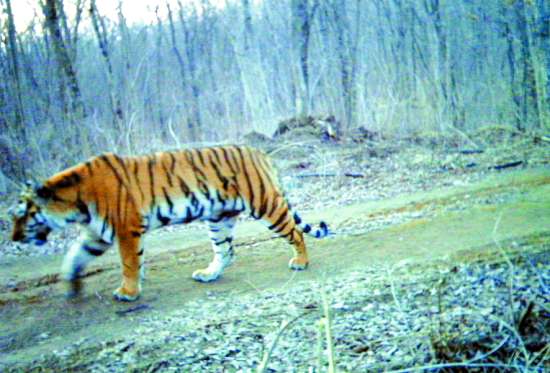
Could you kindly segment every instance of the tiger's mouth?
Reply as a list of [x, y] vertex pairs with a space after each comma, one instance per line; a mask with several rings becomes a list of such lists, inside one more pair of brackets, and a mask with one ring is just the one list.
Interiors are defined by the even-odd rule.
[[45, 229], [37, 233], [35, 237], [33, 239], [33, 243], [36, 245], [40, 246], [46, 243], [48, 234], [51, 232], [51, 228], [47, 227]]
[[47, 241], [47, 237], [51, 231], [51, 228], [47, 227], [42, 230], [38, 232], [33, 236], [25, 236], [22, 232], [17, 232], [13, 234], [12, 239], [15, 242], [19, 242], [28, 244], [29, 243], [36, 244], [34, 245], [40, 246], [44, 245]]

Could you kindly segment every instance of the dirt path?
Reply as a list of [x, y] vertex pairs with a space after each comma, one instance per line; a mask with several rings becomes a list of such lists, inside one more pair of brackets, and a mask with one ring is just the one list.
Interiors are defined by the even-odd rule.
[[319, 210], [304, 217], [314, 221], [323, 217], [337, 234], [322, 241], [308, 240], [312, 266], [306, 271], [295, 274], [286, 268], [292, 250], [283, 240], [272, 240], [266, 228], [255, 222], [243, 222], [238, 226], [236, 246], [237, 260], [218, 282], [210, 284], [198, 284], [189, 277], [194, 270], [207, 265], [212, 255], [205, 229], [199, 226], [155, 233], [149, 238], [147, 244], [147, 277], [142, 298], [134, 304], [120, 304], [111, 300], [111, 292], [120, 280], [117, 253], [113, 251], [89, 268], [84, 295], [79, 301], [67, 302], [63, 296], [63, 287], [57, 278], [61, 256], [14, 259], [3, 261], [0, 282], [0, 365], [33, 360], [41, 354], [61, 349], [67, 345], [84, 340], [88, 343], [101, 343], [132, 331], [132, 324], [153, 316], [168, 315], [172, 310], [184, 309], [189, 302], [228, 295], [235, 296], [268, 288], [291, 289], [294, 283], [322, 279], [377, 266], [389, 266], [403, 260], [422, 261], [452, 257], [465, 250], [473, 251], [499, 240], [510, 240], [548, 232], [550, 225], [550, 170], [543, 169], [497, 174], [478, 184], [404, 196], [385, 201], [354, 205], [337, 210]]

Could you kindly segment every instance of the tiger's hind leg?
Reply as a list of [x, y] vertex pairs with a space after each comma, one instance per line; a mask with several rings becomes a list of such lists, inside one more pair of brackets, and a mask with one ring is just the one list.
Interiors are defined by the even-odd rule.
[[233, 231], [236, 221], [236, 216], [227, 217], [217, 222], [209, 221], [209, 235], [212, 242], [212, 246], [214, 253], [214, 258], [208, 266], [207, 268], [197, 270], [193, 273], [192, 278], [197, 281], [202, 282], [209, 282], [217, 280], [222, 274], [224, 269], [234, 262], [235, 257], [232, 244], [233, 238]]
[[116, 300], [121, 301], [130, 302], [138, 299], [141, 291], [140, 270], [142, 263], [141, 237], [130, 234], [119, 234], [119, 249], [122, 265], [122, 273], [123, 277], [121, 286], [114, 291], [113, 295]]
[[299, 228], [293, 216], [290, 211], [287, 203], [282, 196], [276, 196], [272, 202], [272, 206], [267, 209], [267, 213], [261, 218], [269, 225], [268, 228], [282, 237], [286, 238], [289, 243], [293, 246], [295, 256], [289, 261], [289, 268], [293, 270], [303, 270], [307, 268], [309, 261], [307, 252], [303, 236], [303, 233]]

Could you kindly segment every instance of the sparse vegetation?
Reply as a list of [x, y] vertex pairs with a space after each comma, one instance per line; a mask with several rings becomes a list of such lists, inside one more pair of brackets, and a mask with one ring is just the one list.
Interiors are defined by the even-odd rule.
[[[252, 222], [241, 222], [235, 246], [239, 259], [217, 284], [197, 285], [188, 278], [191, 272], [208, 260], [210, 252], [204, 230], [196, 224], [154, 232], [148, 242], [148, 291], [137, 305], [117, 305], [109, 299], [119, 270], [115, 251], [87, 272], [84, 299], [67, 305], [62, 297], [63, 287], [58, 278], [59, 254], [65, 252], [67, 239], [59, 237], [50, 257], [26, 247], [17, 250], [6, 242], [2, 243], [2, 259], [8, 269], [0, 275], [0, 315], [11, 323], [0, 329], [0, 351], [5, 371], [40, 371], [104, 369], [114, 371], [216, 371], [220, 370], [299, 371], [346, 371], [510, 370], [542, 372], [548, 364], [549, 335], [547, 289], [550, 261], [548, 199], [549, 176], [543, 146], [520, 136], [507, 144], [480, 147], [482, 152], [464, 152], [464, 144], [403, 142], [396, 144], [381, 139], [345, 146], [312, 138], [306, 143], [267, 143], [293, 202], [306, 216], [328, 220], [335, 236], [325, 241], [310, 242], [312, 266], [302, 273], [287, 272], [288, 248]], [[525, 165], [497, 171], [492, 166], [501, 162], [493, 146], [505, 146], [526, 157]], [[342, 168], [366, 174], [360, 178], [345, 177]], [[321, 174], [331, 171], [337, 176], [295, 177], [307, 172]], [[19, 318], [23, 313], [40, 323]], [[477, 167], [465, 166], [474, 159]]]
[[[31, 24], [19, 26], [22, 1], [0, 0], [0, 268], [0, 372], [106, 371], [111, 372], [374, 372], [547, 372], [550, 366], [550, 65], [550, 2], [542, 0], [468, 1], [410, 0], [234, 0], [221, 5], [214, 0], [160, 1], [146, 23], [133, 22], [127, 9], [142, 2], [120, 1], [115, 12], [107, 12], [108, 2], [97, 0], [41, 0]], [[326, 220], [332, 233], [325, 241], [308, 242], [311, 262], [306, 272], [288, 272], [288, 246], [245, 217], [239, 219], [234, 246], [238, 259], [215, 284], [198, 284], [190, 279], [191, 272], [208, 262], [211, 254], [206, 232], [198, 223], [150, 232], [146, 239], [147, 287], [134, 305], [112, 302], [112, 291], [119, 280], [120, 266], [116, 249], [107, 253], [84, 272], [82, 297], [67, 301], [59, 274], [61, 257], [79, 233], [78, 227], [52, 234], [49, 243], [39, 248], [10, 242], [9, 210], [25, 178], [41, 179], [103, 151], [128, 155], [225, 142], [242, 143], [263, 149], [273, 159], [292, 206], [313, 221]]]

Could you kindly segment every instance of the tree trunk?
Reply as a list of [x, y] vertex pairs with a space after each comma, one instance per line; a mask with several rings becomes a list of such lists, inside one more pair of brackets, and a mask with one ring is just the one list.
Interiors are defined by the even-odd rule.
[[[179, 20], [183, 30], [185, 54], [187, 61], [186, 67], [188, 69], [186, 86], [189, 92], [187, 96], [190, 100], [190, 116], [188, 119], [188, 127], [192, 137], [191, 141], [198, 141], [202, 123], [200, 108], [200, 97], [201, 93], [197, 76], [197, 66], [195, 46], [196, 38], [196, 34], [192, 35], [196, 30], [192, 30], [187, 23], [184, 16], [184, 8], [181, 2], [178, 0], [179, 10]], [[193, 14], [196, 20], [196, 14]]]
[[523, 81], [522, 85], [524, 89], [522, 104], [523, 119], [528, 123], [530, 117], [531, 107], [534, 115], [533, 121], [538, 127], [542, 127], [543, 123], [540, 102], [540, 97], [536, 71], [536, 57], [533, 53], [529, 20], [526, 14], [526, 5], [524, 0], [518, 0], [515, 5], [516, 21], [520, 37], [520, 41], [521, 59], [523, 67]]
[[10, 72], [14, 82], [15, 110], [14, 126], [15, 132], [15, 137], [20, 141], [25, 141], [25, 119], [22, 98], [22, 85], [20, 71], [20, 62], [18, 54], [17, 42], [15, 25], [11, 5], [11, 0], [5, 0], [5, 11], [7, 18], [7, 29], [8, 33], [7, 42], [8, 64]]
[[[46, 4], [42, 4], [44, 13], [46, 20], [46, 27], [51, 37], [54, 49], [55, 58], [60, 72], [60, 76], [65, 76], [68, 84], [72, 100], [72, 111], [79, 116], [86, 116], [85, 109], [82, 99], [81, 93], [77, 78], [76, 73], [63, 40], [59, 23], [59, 18], [57, 8], [56, 0], [46, 0]], [[62, 6], [62, 2], [59, 0], [60, 6]]]
[[514, 46], [514, 37], [508, 17], [506, 7], [501, 7], [500, 10], [503, 24], [504, 34], [507, 46], [506, 53], [507, 60], [509, 71], [510, 83], [510, 93], [514, 106], [513, 110], [515, 126], [520, 131], [522, 128], [521, 101], [518, 89], [516, 74], [516, 60]]
[[[182, 92], [185, 96], [187, 89], [187, 84], [188, 78], [186, 72], [186, 66], [184, 60], [180, 51], [178, 47], [174, 23], [173, 18], [173, 14], [169, 2], [165, 5], [167, 6], [169, 26], [170, 35], [172, 47], [171, 46], [172, 51], [176, 57], [178, 64], [178, 70], [180, 78], [180, 83]], [[183, 108], [182, 112], [184, 116], [188, 116], [189, 111], [187, 106], [186, 100], [182, 100], [181, 104]], [[189, 128], [189, 136], [194, 140], [196, 137], [196, 133], [192, 133], [193, 127]]]
[[315, 10], [315, 6], [311, 7], [308, 0], [291, 0], [292, 34], [292, 42], [295, 53], [298, 57], [300, 69], [300, 73], [295, 85], [296, 95], [295, 110], [301, 116], [307, 116], [310, 110], [309, 106], [310, 98], [309, 63], [308, 58], [309, 44], [312, 20]]
[[117, 94], [114, 80], [113, 67], [112, 65], [107, 37], [107, 31], [103, 20], [99, 14], [98, 11], [95, 0], [91, 0], [90, 3], [89, 13], [92, 20], [92, 24], [107, 71], [107, 80], [109, 92], [109, 101], [111, 109], [113, 126], [120, 131], [121, 127], [121, 122], [124, 118], [120, 100]]
[[448, 110], [453, 126], [458, 127], [462, 127], [462, 123], [461, 119], [460, 110], [458, 106], [458, 98], [456, 90], [456, 73], [451, 63], [449, 48], [446, 31], [443, 25], [442, 13], [440, 0], [428, 0], [425, 2], [427, 11], [431, 16], [435, 31], [438, 48], [438, 66], [441, 92], [443, 97], [445, 106], [449, 105]]
[[243, 13], [244, 17], [244, 46], [245, 52], [248, 52], [251, 46], [253, 34], [252, 23], [252, 19], [250, 5], [250, 0], [242, 0]]

